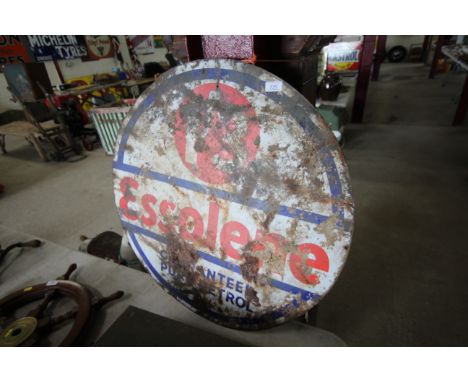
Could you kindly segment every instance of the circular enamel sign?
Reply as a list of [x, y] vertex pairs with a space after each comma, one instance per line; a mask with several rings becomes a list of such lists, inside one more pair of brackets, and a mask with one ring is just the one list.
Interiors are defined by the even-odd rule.
[[353, 222], [353, 203], [350, 192], [348, 171], [340, 148], [332, 132], [311, 104], [286, 82], [258, 67], [231, 60], [202, 60], [188, 63], [169, 70], [141, 95], [124, 122], [113, 164], [115, 200], [131, 246], [143, 264], [167, 292], [197, 313], [217, 323], [233, 328], [258, 329], [278, 324], [307, 312], [330, 290], [344, 265], [350, 245]]

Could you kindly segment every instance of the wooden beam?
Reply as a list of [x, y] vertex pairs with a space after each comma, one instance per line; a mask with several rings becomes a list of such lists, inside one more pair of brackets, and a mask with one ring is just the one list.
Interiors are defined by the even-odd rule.
[[381, 35], [383, 36], [378, 36], [377, 40], [376, 53], [374, 58], [374, 62], [372, 74], [372, 81], [378, 81], [379, 78], [380, 68], [381, 63], [385, 60], [385, 54], [386, 42], [387, 36], [385, 35]]
[[445, 40], [445, 36], [443, 35], [438, 36], [438, 37], [435, 50], [429, 75], [429, 79], [433, 79], [437, 73], [437, 67], [438, 59], [442, 57], [441, 50], [443, 44]]
[[430, 44], [432, 40], [432, 36], [429, 35], [425, 35], [424, 38], [423, 46], [422, 48], [420, 61], [425, 64], [426, 64], [427, 59], [429, 51], [430, 51]]
[[189, 61], [192, 61], [205, 58], [204, 57], [204, 55], [202, 43], [202, 39], [201, 35], [187, 35], [186, 38], [186, 44], [188, 53]]
[[363, 49], [361, 55], [358, 77], [356, 86], [354, 103], [353, 107], [352, 118], [352, 123], [361, 123], [363, 118], [365, 104], [366, 100], [369, 81], [373, 62], [373, 54], [375, 46], [376, 36], [374, 35], [365, 35], [363, 43]]
[[64, 77], [57, 60], [54, 59], [53, 62], [57, 73], [62, 84], [65, 83]]

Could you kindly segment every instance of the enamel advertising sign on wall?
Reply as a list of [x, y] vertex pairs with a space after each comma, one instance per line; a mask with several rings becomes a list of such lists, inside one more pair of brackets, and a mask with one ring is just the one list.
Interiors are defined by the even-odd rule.
[[85, 44], [86, 42], [88, 56], [87, 57], [88, 60], [96, 60], [104, 58], [110, 58], [114, 56], [112, 41], [110, 36], [102, 35], [90, 35], [85, 37]]
[[146, 268], [168, 292], [189, 308], [212, 321], [232, 328], [257, 329], [275, 325], [306, 313], [330, 290], [344, 265], [350, 245], [353, 222], [353, 202], [350, 194], [348, 171], [340, 148], [328, 126], [305, 98], [281, 79], [256, 66], [228, 60], [201, 60], [178, 66], [163, 74], [138, 100], [124, 122], [113, 164], [115, 201], [132, 247]]
[[344, 72], [351, 72], [358, 71], [359, 68], [360, 56], [362, 49], [362, 41], [355, 41], [353, 42], [342, 42], [332, 43], [328, 45], [327, 50], [327, 71]]
[[30, 58], [26, 48], [22, 43], [19, 36], [13, 35], [0, 35], [0, 72], [2, 72], [3, 65], [8, 64], [26, 63], [30, 62]]
[[27, 35], [30, 47], [37, 61], [43, 61], [56, 60], [71, 59], [88, 56], [87, 50], [83, 36], [73, 35]]

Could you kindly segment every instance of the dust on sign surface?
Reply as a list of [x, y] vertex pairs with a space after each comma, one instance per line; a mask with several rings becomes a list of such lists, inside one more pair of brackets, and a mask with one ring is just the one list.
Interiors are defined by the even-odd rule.
[[[141, 96], [124, 122], [113, 164], [115, 201], [132, 247], [144, 265], [165, 290], [195, 312], [215, 322], [233, 328], [258, 329], [272, 326], [303, 314], [314, 306], [331, 288], [344, 265], [350, 245], [353, 223], [353, 202], [350, 192], [348, 171], [341, 151], [330, 129], [308, 101], [287, 83], [259, 67], [230, 60], [201, 60], [179, 66], [168, 71]], [[282, 86], [270, 87], [271, 82]]]

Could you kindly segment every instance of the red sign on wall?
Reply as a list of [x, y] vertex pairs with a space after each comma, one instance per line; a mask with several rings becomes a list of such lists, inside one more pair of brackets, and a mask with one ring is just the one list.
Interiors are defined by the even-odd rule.
[[88, 56], [86, 60], [98, 60], [104, 58], [111, 58], [114, 56], [114, 52], [112, 42], [110, 36], [102, 35], [92, 35], [88, 36], [85, 36], [85, 40], [87, 48]]
[[18, 36], [10, 35], [0, 35], [0, 71], [2, 71], [3, 65], [7, 64], [22, 63], [30, 62], [30, 58], [28, 53], [26, 49], [22, 44]]

